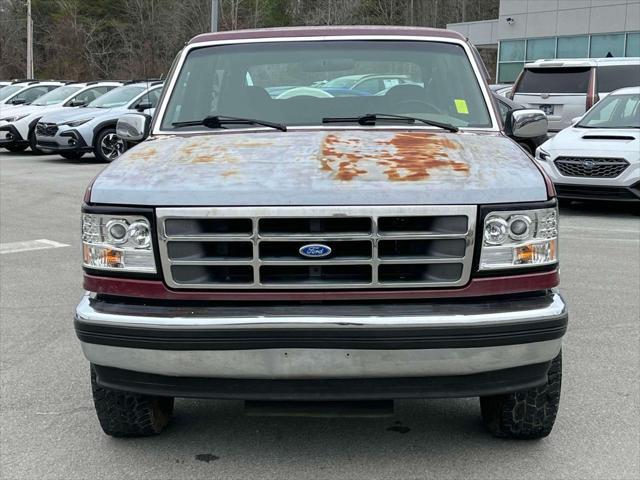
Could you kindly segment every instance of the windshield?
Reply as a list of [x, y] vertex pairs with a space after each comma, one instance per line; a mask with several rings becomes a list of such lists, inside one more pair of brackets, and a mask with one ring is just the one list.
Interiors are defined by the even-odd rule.
[[25, 87], [19, 85], [11, 85], [0, 88], [0, 101], [5, 99], [14, 94], [20, 90]]
[[630, 65], [606, 66], [598, 67], [597, 74], [597, 87], [599, 93], [608, 93], [624, 87], [628, 87], [638, 85], [640, 82], [640, 64], [634, 64]]
[[132, 86], [124, 86], [114, 89], [88, 104], [88, 107], [101, 108], [111, 108], [125, 106], [138, 95], [145, 91], [145, 86]]
[[640, 128], [640, 94], [629, 94], [627, 95], [610, 95], [599, 102], [587, 113], [577, 125], [578, 127], [589, 128]]
[[42, 96], [36, 100], [32, 102], [32, 105], [44, 106], [48, 105], [52, 105], [56, 104], [61, 103], [68, 97], [82, 88], [81, 86], [64, 86], [56, 89]]
[[[162, 130], [173, 130], [175, 122], [196, 121], [214, 115], [251, 118], [291, 125], [321, 125], [324, 117], [358, 117], [368, 113], [389, 113], [415, 116], [460, 127], [491, 127], [491, 120], [479, 84], [466, 53], [461, 46], [449, 43], [396, 41], [357, 41], [353, 40], [262, 43], [204, 47], [190, 51], [178, 76], [161, 123]], [[350, 90], [344, 86], [365, 77], [374, 77], [380, 88], [368, 90]], [[252, 128], [245, 125], [225, 125], [225, 128]], [[202, 130], [201, 125], [181, 129]], [[252, 86], [246, 82], [250, 77]]]
[[521, 79], [518, 83], [516, 93], [567, 93], [586, 94], [588, 88], [590, 72], [590, 67], [583, 67], [571, 68], [559, 67], [557, 68], [535, 68], [525, 69]]

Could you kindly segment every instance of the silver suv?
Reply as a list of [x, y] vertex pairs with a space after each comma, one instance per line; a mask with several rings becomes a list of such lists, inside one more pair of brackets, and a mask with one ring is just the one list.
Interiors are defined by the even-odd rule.
[[571, 125], [573, 118], [581, 116], [599, 100], [611, 92], [624, 87], [637, 86], [640, 81], [640, 57], [624, 58], [572, 59], [539, 60], [525, 65], [524, 70], [516, 81], [509, 97], [518, 103], [544, 111], [548, 116], [550, 134], [554, 134]]
[[114, 89], [83, 107], [69, 111], [59, 111], [43, 116], [36, 126], [36, 140], [38, 148], [63, 154], [67, 158], [80, 158], [86, 153], [93, 152], [97, 159], [108, 163], [119, 157], [126, 148], [125, 142], [117, 137], [115, 129], [118, 118], [129, 111], [152, 114], [158, 102], [162, 87], [162, 81], [152, 81], [150, 82], [133, 82]]

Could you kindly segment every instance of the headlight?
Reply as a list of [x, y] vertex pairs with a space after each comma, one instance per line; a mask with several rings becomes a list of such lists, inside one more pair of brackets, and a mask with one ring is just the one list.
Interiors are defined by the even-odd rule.
[[151, 226], [147, 218], [133, 215], [110, 215], [83, 213], [82, 222], [83, 266], [88, 268], [106, 270], [151, 273], [156, 273], [156, 268], [153, 250]]
[[86, 118], [84, 119], [73, 121], [62, 123], [62, 125], [64, 125], [72, 127], [76, 127], [88, 122], [92, 120], [94, 118]]
[[543, 149], [539, 147], [536, 151], [536, 153], [535, 157], [539, 160], [546, 161], [550, 158], [550, 154]]
[[9, 122], [9, 123], [18, 121], [28, 116], [30, 114], [24, 114], [22, 115], [18, 115], [7, 117], [0, 119], [0, 121], [4, 121]]
[[494, 211], [486, 215], [483, 227], [482, 244], [479, 269], [484, 270], [527, 267], [553, 264], [557, 262], [558, 236], [558, 214], [556, 208], [541, 209], [518, 211]]

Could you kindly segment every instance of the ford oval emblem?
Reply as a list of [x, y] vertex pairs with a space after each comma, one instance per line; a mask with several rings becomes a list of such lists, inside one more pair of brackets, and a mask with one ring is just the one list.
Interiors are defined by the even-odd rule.
[[299, 251], [300, 255], [310, 258], [321, 258], [326, 257], [331, 254], [332, 250], [329, 246], [324, 245], [320, 244], [308, 244], [300, 247]]

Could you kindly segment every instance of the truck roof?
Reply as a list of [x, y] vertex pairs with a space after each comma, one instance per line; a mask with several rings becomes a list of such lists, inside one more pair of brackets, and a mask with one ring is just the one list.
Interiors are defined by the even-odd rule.
[[457, 32], [450, 30], [421, 27], [379, 26], [310, 26], [303, 27], [288, 27], [257, 29], [251, 29], [206, 33], [194, 37], [188, 44], [193, 44], [221, 40], [235, 40], [292, 37], [339, 36], [408, 36], [423, 37], [428, 36], [455, 39], [466, 41], [465, 37]]

